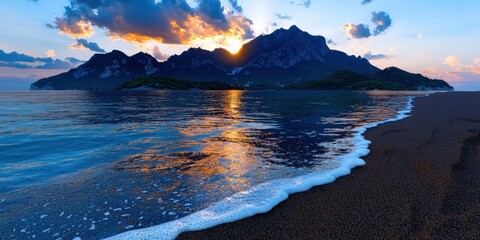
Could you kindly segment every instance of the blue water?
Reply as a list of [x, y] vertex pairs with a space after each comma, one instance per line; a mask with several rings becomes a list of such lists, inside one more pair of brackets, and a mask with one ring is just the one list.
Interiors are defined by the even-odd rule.
[[13, 239], [29, 237], [52, 238], [62, 237], [69, 239], [76, 237], [95, 239], [106, 237], [130, 230], [152, 226], [184, 217], [241, 192], [247, 193], [250, 203], [262, 202], [263, 195], [253, 194], [257, 186], [279, 179], [287, 179], [329, 171], [341, 166], [341, 156], [347, 156], [356, 149], [355, 135], [360, 127], [396, 117], [413, 96], [426, 94], [410, 92], [331, 92], [309, 91], [136, 91], [126, 92], [44, 91], [38, 92], [0, 92], [0, 189], [0, 239]]

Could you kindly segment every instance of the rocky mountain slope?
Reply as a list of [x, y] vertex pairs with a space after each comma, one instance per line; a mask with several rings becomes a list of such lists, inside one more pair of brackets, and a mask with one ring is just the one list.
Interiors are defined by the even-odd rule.
[[368, 60], [360, 57], [350, 56], [340, 51], [332, 50], [327, 46], [325, 38], [321, 36], [313, 36], [301, 30], [294, 25], [288, 29], [279, 29], [270, 34], [260, 36], [246, 43], [235, 55], [224, 49], [217, 49], [210, 51], [198, 48], [191, 48], [179, 55], [174, 55], [164, 62], [159, 62], [151, 56], [145, 53], [139, 53], [130, 57], [117, 50], [106, 54], [96, 54], [87, 62], [75, 69], [52, 77], [41, 79], [31, 85], [31, 90], [60, 90], [71, 89], [94, 90], [111, 90], [116, 89], [125, 82], [142, 77], [166, 77], [194, 81], [215, 81], [248, 89], [276, 89], [295, 84], [299, 84], [324, 78], [340, 70], [347, 70], [363, 75], [371, 76], [381, 73], [380, 69], [370, 64]]

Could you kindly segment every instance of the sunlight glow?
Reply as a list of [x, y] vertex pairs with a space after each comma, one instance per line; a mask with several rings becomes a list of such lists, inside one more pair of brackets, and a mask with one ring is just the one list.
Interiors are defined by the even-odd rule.
[[234, 54], [238, 53], [238, 52], [241, 48], [244, 42], [239, 39], [234, 38], [230, 38], [226, 40], [224, 48], [230, 52], [230, 53]]

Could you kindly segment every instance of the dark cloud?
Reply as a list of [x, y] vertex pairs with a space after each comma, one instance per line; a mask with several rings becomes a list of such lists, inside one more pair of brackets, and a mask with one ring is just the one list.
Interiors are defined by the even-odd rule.
[[279, 19], [286, 20], [290, 20], [292, 18], [291, 15], [276, 13], [275, 12], [275, 16]]
[[[48, 24], [49, 27], [58, 29], [62, 33], [77, 39], [89, 37], [94, 34], [94, 26], [108, 30], [108, 35], [113, 38], [120, 38], [132, 42], [145, 42], [149, 40], [156, 40], [164, 43], [185, 44], [197, 39], [216, 37], [248, 39], [253, 37], [252, 22], [244, 16], [225, 11], [219, 0], [197, 0], [198, 5], [193, 9], [186, 0], [139, 0], [135, 1], [129, 0], [106, 1], [90, 0], [71, 0], [69, 6], [65, 7], [64, 16], [56, 18], [53, 24]], [[237, 11], [241, 8], [236, 1], [229, 1]]]
[[229, 0], [229, 2], [234, 10], [235, 10], [239, 13], [242, 13], [243, 12], [243, 8], [239, 5], [237, 0]]
[[371, 36], [369, 26], [361, 23], [356, 25], [351, 23], [348, 23], [344, 25], [343, 28], [350, 36], [356, 39], [367, 38]]
[[392, 21], [390, 17], [387, 13], [382, 11], [378, 12], [372, 12], [371, 21], [374, 23], [375, 27], [371, 33], [369, 26], [361, 23], [359, 24], [355, 24], [349, 23], [345, 24], [342, 28], [352, 37], [356, 39], [367, 38], [371, 36], [376, 36], [380, 34], [385, 32], [391, 25]]
[[32, 66], [26, 64], [14, 62], [0, 62], [0, 67], [5, 67], [16, 68], [23, 69], [32, 68]]
[[15, 52], [15, 51], [8, 53], [7, 53], [2, 50], [0, 50], [0, 62], [11, 62], [9, 63], [16, 62], [24, 62], [28, 63], [39, 62], [49, 62], [53, 59], [46, 57], [48, 58], [43, 58], [35, 57], [28, 55], [20, 53]]
[[369, 60], [375, 60], [384, 59], [388, 59], [392, 57], [390, 55], [382, 54], [373, 54], [370, 52], [369, 52], [365, 54], [364, 55], [363, 57]]
[[290, 1], [290, 4], [300, 6], [302, 6], [306, 8], [309, 8], [311, 4], [311, 0], [297, 0], [295, 1]]
[[84, 63], [85, 61], [72, 57], [68, 57], [66, 58], [65, 59], [65, 60], [70, 62], [71, 63], [75, 64]]
[[2, 50], [0, 50], [0, 62], [35, 62], [36, 60], [37, 59], [33, 57], [28, 55], [18, 53], [14, 51], [9, 53], [7, 53]]
[[218, 0], [202, 0], [201, 2], [200, 0], [197, 8], [197, 12], [201, 15], [202, 15], [206, 22], [223, 30], [227, 30], [229, 26], [226, 17], [223, 12], [224, 12], [224, 8]]
[[367, 4], [372, 2], [374, 0], [364, 0], [360, 3], [363, 5]]
[[332, 45], [336, 45], [336, 44], [332, 39], [328, 39], [327, 42], [327, 43]]
[[88, 49], [94, 52], [105, 53], [105, 50], [99, 47], [97, 43], [93, 42], [89, 42], [85, 39], [76, 39], [77, 43], [71, 46], [74, 48], [87, 49]]
[[392, 21], [389, 15], [386, 13], [382, 11], [378, 12], [372, 12], [372, 16], [371, 18], [372, 22], [376, 25], [375, 30], [374, 28], [373, 33], [375, 36], [380, 34], [387, 30], [391, 25], [392, 23]]
[[24, 54], [15, 52], [15, 51], [7, 53], [0, 49], [0, 67], [7, 67], [23, 69], [33, 68], [44, 69], [69, 69], [75, 67], [79, 62], [70, 61], [67, 59], [66, 61], [58, 59], [34, 57], [29, 55]]
[[41, 69], [70, 69], [74, 67], [70, 62], [58, 59], [52, 60], [53, 61], [47, 62], [43, 65], [41, 65], [34, 68]]

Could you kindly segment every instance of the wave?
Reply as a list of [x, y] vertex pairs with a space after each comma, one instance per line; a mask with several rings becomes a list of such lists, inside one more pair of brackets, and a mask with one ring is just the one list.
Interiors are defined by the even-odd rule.
[[290, 194], [306, 191], [313, 187], [334, 182], [338, 178], [350, 174], [352, 169], [356, 167], [365, 165], [365, 161], [361, 159], [371, 151], [368, 148], [371, 142], [365, 139], [363, 135], [369, 128], [373, 128], [381, 124], [401, 120], [407, 118], [413, 109], [413, 101], [414, 97], [409, 97], [405, 108], [397, 113], [396, 117], [356, 128], [353, 138], [354, 148], [352, 152], [337, 157], [339, 166], [334, 169], [316, 173], [312, 173], [305, 175], [287, 179], [279, 179], [266, 182], [254, 187], [247, 191], [237, 193], [209, 207], [179, 219], [151, 227], [147, 228], [134, 230], [122, 233], [109, 238], [110, 240], [127, 239], [154, 239], [163, 240], [174, 239], [183, 232], [201, 230], [216, 226], [221, 224], [235, 221], [258, 214], [268, 212], [275, 206], [287, 199]]

